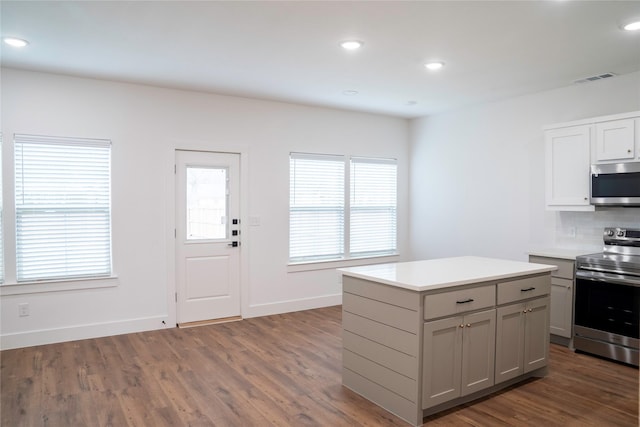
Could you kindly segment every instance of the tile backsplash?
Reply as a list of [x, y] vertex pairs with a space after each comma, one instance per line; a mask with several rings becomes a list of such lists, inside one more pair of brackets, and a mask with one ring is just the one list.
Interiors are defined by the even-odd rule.
[[602, 239], [603, 229], [606, 227], [619, 227], [640, 228], [640, 207], [636, 208], [599, 208], [594, 212], [559, 212], [559, 219], [556, 223], [556, 244], [558, 247], [577, 248], [584, 248], [598, 250], [602, 248], [603, 243]]

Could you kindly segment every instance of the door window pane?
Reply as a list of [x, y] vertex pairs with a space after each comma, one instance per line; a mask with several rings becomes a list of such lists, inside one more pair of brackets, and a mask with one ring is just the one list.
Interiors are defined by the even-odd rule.
[[187, 179], [186, 201], [187, 205], [186, 220], [187, 240], [220, 239], [227, 239], [227, 233], [228, 200], [227, 193], [228, 172], [226, 168], [214, 168], [192, 167], [186, 167]]

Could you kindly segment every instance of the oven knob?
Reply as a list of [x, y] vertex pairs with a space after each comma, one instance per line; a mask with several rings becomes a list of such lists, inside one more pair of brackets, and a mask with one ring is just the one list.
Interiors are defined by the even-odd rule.
[[610, 229], [606, 231], [606, 235], [610, 237], [614, 236], [615, 233], [613, 232], [615, 231]]
[[625, 233], [624, 234], [624, 230], [620, 230], [617, 232], [617, 236], [619, 237], [623, 237]]

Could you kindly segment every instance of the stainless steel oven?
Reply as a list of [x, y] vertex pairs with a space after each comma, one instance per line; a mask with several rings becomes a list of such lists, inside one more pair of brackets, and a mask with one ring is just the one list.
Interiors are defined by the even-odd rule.
[[604, 232], [604, 252], [576, 257], [575, 311], [574, 326], [574, 346], [576, 350], [587, 352], [637, 366], [639, 362], [640, 334], [640, 229], [606, 228]]

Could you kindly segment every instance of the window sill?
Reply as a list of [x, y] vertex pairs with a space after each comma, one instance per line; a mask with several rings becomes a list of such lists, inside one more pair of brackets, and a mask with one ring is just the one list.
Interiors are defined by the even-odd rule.
[[292, 263], [288, 265], [288, 273], [302, 272], [307, 271], [333, 269], [351, 267], [364, 265], [379, 264], [391, 262], [397, 262], [399, 258], [399, 254], [392, 255], [387, 255], [362, 258], [353, 258], [341, 260], [315, 261], [310, 262]]
[[111, 277], [90, 278], [66, 280], [57, 280], [33, 282], [7, 283], [0, 285], [0, 296], [18, 295], [66, 291], [116, 287], [120, 284], [117, 276], [109, 276]]

